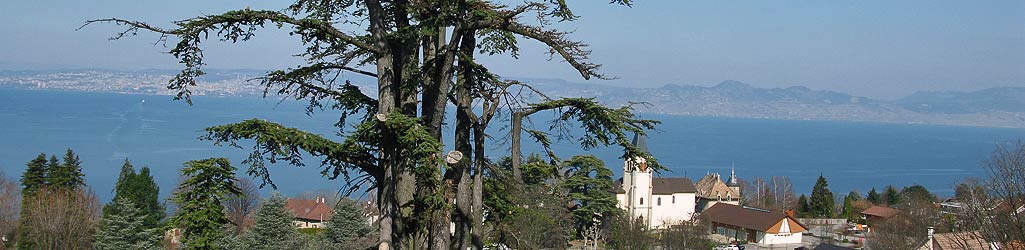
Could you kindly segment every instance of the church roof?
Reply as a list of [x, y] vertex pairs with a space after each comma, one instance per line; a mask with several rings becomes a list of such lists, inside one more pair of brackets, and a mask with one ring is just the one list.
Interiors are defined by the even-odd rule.
[[648, 149], [646, 142], [646, 137], [637, 133], [635, 133], [633, 138], [632, 140], [632, 144], [637, 147], [641, 150], [645, 152], [650, 152]]
[[702, 177], [695, 185], [696, 190], [696, 196], [708, 199], [716, 199], [729, 197], [733, 199], [739, 199], [742, 197], [732, 189], [725, 183], [721, 179], [718, 174], [714, 173]]
[[663, 194], [686, 193], [695, 193], [696, 189], [689, 178], [653, 178], [652, 194]]
[[733, 168], [731, 168], [731, 171], [729, 179], [726, 181], [726, 185], [729, 187], [737, 187], [741, 186], [739, 184]]
[[[657, 194], [661, 195], [665, 194], [686, 193], [695, 193], [696, 189], [689, 178], [653, 178], [652, 189], [652, 194]], [[622, 186], [624, 181], [621, 178], [613, 182], [613, 188], [612, 192], [619, 194], [623, 194], [626, 193]]]

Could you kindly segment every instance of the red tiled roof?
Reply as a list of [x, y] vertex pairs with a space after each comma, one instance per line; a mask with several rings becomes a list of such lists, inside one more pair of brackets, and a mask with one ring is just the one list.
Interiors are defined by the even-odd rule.
[[285, 207], [294, 214], [295, 218], [300, 219], [316, 221], [326, 221], [330, 220], [333, 213], [333, 209], [323, 202], [317, 200], [295, 199], [288, 199]]
[[872, 216], [887, 218], [897, 214], [899, 210], [893, 208], [881, 206], [873, 206], [869, 208], [861, 212], [861, 213], [865, 215]]

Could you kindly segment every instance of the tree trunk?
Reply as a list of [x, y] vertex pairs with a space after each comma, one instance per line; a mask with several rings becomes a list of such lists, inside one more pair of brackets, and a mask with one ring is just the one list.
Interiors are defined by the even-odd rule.
[[511, 154], [512, 168], [514, 180], [518, 183], [522, 183], [523, 181], [520, 167], [521, 163], [521, 142], [522, 124], [523, 112], [517, 111], [512, 113], [511, 124]]
[[473, 189], [471, 209], [471, 220], [472, 224], [471, 229], [471, 238], [473, 249], [483, 249], [483, 240], [482, 236], [483, 232], [482, 185], [483, 171], [483, 167], [485, 163], [485, 149], [484, 145], [485, 131], [486, 124], [481, 124], [484, 119], [479, 119], [481, 120], [474, 129], [474, 143], [475, 147], [474, 151], [473, 182]]
[[456, 232], [452, 243], [453, 249], [465, 250], [469, 247], [473, 226], [473, 185], [470, 165], [472, 164], [473, 148], [470, 142], [474, 124], [471, 112], [473, 98], [470, 94], [473, 85], [471, 58], [475, 48], [475, 41], [474, 32], [470, 31], [463, 35], [460, 42], [460, 56], [457, 79], [455, 100], [457, 108], [456, 114], [455, 146], [457, 151], [461, 152], [464, 156], [453, 170], [458, 181], [456, 193], [456, 213], [454, 217], [456, 224]]
[[[379, 211], [380, 217], [378, 250], [400, 249], [401, 227], [398, 202], [396, 198], [396, 183], [400, 170], [396, 164], [396, 139], [389, 133], [382, 133], [382, 140], [380, 146], [380, 166], [383, 171], [383, 175], [378, 182]], [[370, 14], [370, 32], [375, 41], [375, 45], [380, 51], [376, 59], [378, 79], [378, 115], [387, 115], [397, 107], [395, 90], [397, 86], [393, 57], [387, 36], [387, 29], [385, 28], [384, 11], [378, 0], [366, 0], [366, 4]]]

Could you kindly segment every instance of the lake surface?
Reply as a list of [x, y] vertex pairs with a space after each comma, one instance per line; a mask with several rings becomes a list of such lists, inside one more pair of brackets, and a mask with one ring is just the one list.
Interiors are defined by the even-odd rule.
[[[732, 164], [741, 179], [781, 175], [790, 177], [798, 193], [809, 193], [817, 175], [824, 175], [837, 196], [852, 190], [864, 192], [873, 187], [898, 186], [921, 184], [941, 195], [950, 195], [954, 183], [965, 178], [986, 176], [981, 165], [997, 144], [1025, 138], [1025, 129], [991, 128], [820, 121], [796, 121], [652, 115], [643, 116], [664, 121], [648, 139], [649, 148], [659, 160], [673, 171], [660, 174], [666, 177], [686, 176], [696, 180], [708, 172], [719, 172], [726, 177]], [[70, 147], [82, 157], [87, 182], [103, 200], [108, 200], [122, 161], [128, 157], [137, 167], [150, 166], [165, 198], [178, 179], [178, 172], [185, 161], [215, 157], [227, 157], [239, 167], [249, 150], [218, 146], [197, 139], [206, 127], [258, 118], [308, 130], [333, 138], [338, 138], [332, 125], [337, 119], [337, 113], [328, 110], [307, 117], [300, 102], [244, 97], [196, 97], [194, 107], [165, 96], [0, 89], [0, 169], [9, 178], [18, 179], [27, 162], [40, 153], [61, 154]], [[319, 161], [311, 158], [303, 169], [284, 165], [271, 167], [272, 178], [284, 194], [295, 194], [309, 190], [336, 190], [344, 184], [339, 180], [328, 180], [320, 175]], [[617, 175], [622, 175], [621, 151], [604, 147], [585, 153], [571, 141], [561, 141], [554, 147], [564, 159], [576, 154], [588, 153], [598, 155]], [[494, 141], [488, 155], [497, 158], [508, 154], [507, 145]], [[492, 130], [495, 138], [504, 138], [504, 130]], [[536, 145], [528, 145], [524, 152], [536, 151]], [[496, 121], [494, 127], [504, 127], [503, 121]], [[547, 127], [543, 120], [535, 120], [539, 126]]]

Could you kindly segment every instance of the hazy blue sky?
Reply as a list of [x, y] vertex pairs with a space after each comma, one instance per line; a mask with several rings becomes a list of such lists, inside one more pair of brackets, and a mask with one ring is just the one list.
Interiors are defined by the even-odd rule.
[[[667, 84], [713, 85], [724, 80], [737, 80], [761, 87], [808, 86], [812, 88], [842, 91], [873, 97], [896, 98], [918, 90], [973, 90], [996, 86], [1025, 86], [1025, 1], [707, 1], [639, 1], [631, 8], [608, 5], [606, 0], [571, 0], [580, 21], [558, 25], [577, 32], [572, 37], [592, 43], [594, 61], [605, 64], [604, 72], [621, 78], [614, 81], [591, 81], [602, 84], [655, 87]], [[144, 20], [152, 24], [167, 26], [174, 20], [249, 6], [254, 9], [281, 9], [288, 1], [154, 1], [120, 0], [72, 1], [38, 0], [34, 1], [8, 1], [0, 5], [0, 69], [53, 68], [110, 68], [115, 69], [176, 68], [176, 60], [162, 52], [167, 48], [152, 45], [157, 36], [146, 34], [120, 41], [105, 40], [118, 29], [109, 25], [92, 26], [80, 31], [74, 31], [85, 19], [115, 17]], [[297, 65], [298, 61], [288, 56], [298, 51], [297, 42], [282, 31], [271, 29], [243, 46], [227, 46], [211, 42], [207, 54], [210, 67], [270, 69]], [[582, 81], [574, 71], [557, 60], [548, 63], [539, 45], [528, 43], [519, 62], [502, 57], [482, 60], [501, 75], [553, 78]]]

